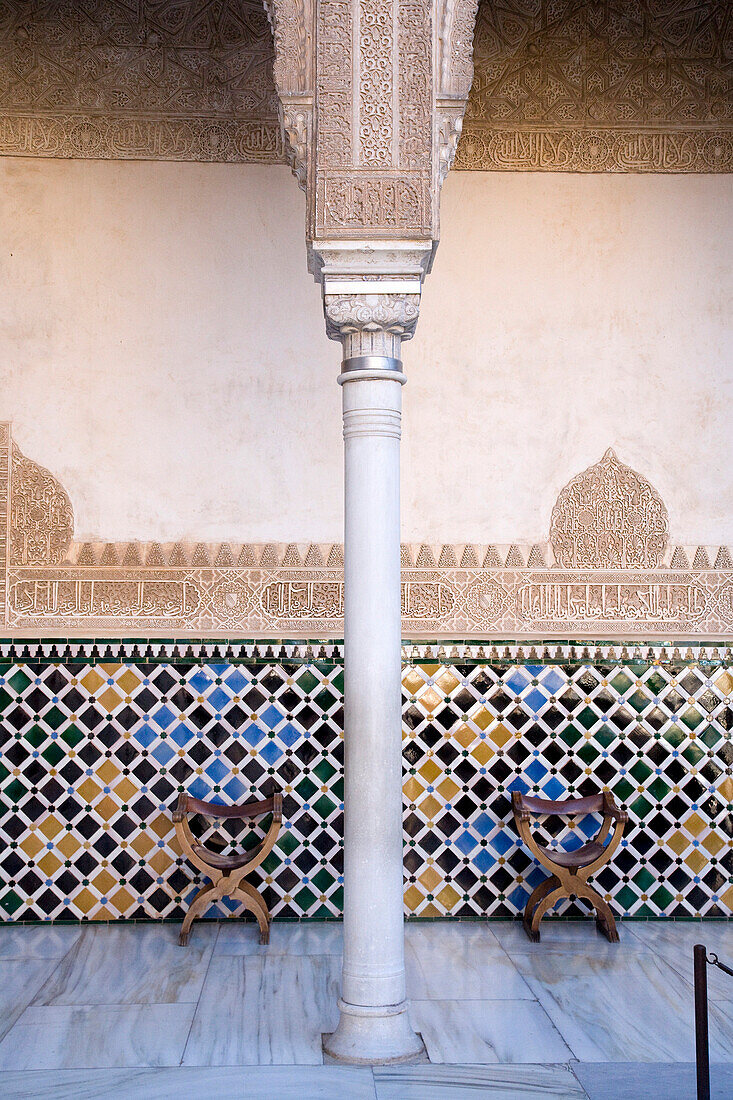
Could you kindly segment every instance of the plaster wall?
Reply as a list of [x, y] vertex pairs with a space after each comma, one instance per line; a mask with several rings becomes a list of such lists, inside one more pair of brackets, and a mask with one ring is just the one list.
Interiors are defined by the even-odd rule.
[[[13, 421], [13, 436], [26, 454], [51, 469], [68, 491], [74, 506], [76, 539], [338, 541], [342, 536], [342, 464], [338, 348], [324, 336], [319, 290], [305, 270], [303, 197], [286, 167], [9, 159], [0, 159], [0, 418]], [[729, 176], [452, 173], [443, 189], [441, 246], [426, 286], [417, 337], [403, 351], [410, 382], [404, 394], [403, 537], [406, 541], [534, 542], [546, 538], [552, 506], [562, 485], [613, 445], [622, 460], [647, 476], [668, 506], [672, 543], [733, 543], [731, 281], [733, 187]]]

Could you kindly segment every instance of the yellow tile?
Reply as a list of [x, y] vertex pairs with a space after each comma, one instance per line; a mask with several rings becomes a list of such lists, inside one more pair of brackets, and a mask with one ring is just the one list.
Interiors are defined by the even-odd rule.
[[50, 815], [38, 825], [39, 830], [48, 840], [52, 840], [63, 828], [63, 824], [53, 815]]
[[109, 894], [110, 889], [116, 885], [117, 880], [108, 870], [103, 869], [96, 875], [92, 881], [95, 888], [99, 891], [100, 895], [104, 896]]
[[100, 793], [102, 788], [89, 776], [77, 789], [77, 793], [86, 803], [90, 804]]
[[430, 795], [417, 805], [421, 813], [427, 820], [431, 820], [435, 817], [436, 813], [440, 811], [442, 805], [431, 795]]
[[54, 853], [49, 851], [41, 859], [37, 861], [36, 865], [46, 877], [50, 877], [62, 866], [62, 862]]
[[100, 672], [107, 678], [113, 678], [118, 671], [123, 667], [121, 663], [100, 663], [97, 667]]
[[124, 916], [131, 910], [135, 903], [135, 899], [126, 888], [122, 887], [109, 896], [109, 903], [113, 908], [117, 916]]
[[161, 839], [173, 830], [173, 824], [170, 816], [163, 814], [159, 814], [148, 823], [148, 829], [152, 830]]
[[137, 786], [127, 777], [123, 777], [113, 788], [114, 795], [124, 804], [128, 803], [137, 790]]
[[475, 748], [471, 750], [471, 755], [478, 761], [480, 765], [485, 766], [488, 761], [495, 753], [493, 749], [484, 741], [481, 741]]
[[416, 666], [422, 670], [427, 678], [433, 677], [440, 670], [441, 666], [440, 664], [428, 663], [421, 663]]
[[407, 909], [411, 912], [415, 912], [424, 900], [424, 896], [413, 883], [404, 891], [404, 903]]
[[717, 789], [721, 797], [727, 802], [733, 802], [733, 779], [729, 775], [720, 783]]
[[435, 887], [442, 881], [442, 876], [436, 871], [434, 867], [428, 867], [422, 874], [418, 876], [418, 879], [428, 892], [432, 892]]
[[733, 694], [733, 677], [730, 672], [724, 670], [714, 682], [716, 687], [726, 696]]
[[450, 884], [446, 884], [442, 890], [436, 896], [436, 900], [445, 908], [446, 912], [450, 912], [458, 903], [462, 899], [457, 892]]
[[111, 786], [114, 780], [121, 774], [120, 769], [111, 759], [105, 759], [101, 765], [96, 769], [95, 776], [102, 781], [105, 786]]
[[73, 906], [83, 914], [88, 914], [92, 908], [97, 905], [98, 901], [87, 887], [72, 897]]
[[726, 843], [725, 841], [718, 831], [711, 831], [708, 836], [701, 840], [701, 845], [714, 857]]
[[61, 839], [56, 842], [56, 850], [62, 853], [65, 859], [70, 859], [78, 852], [82, 842], [73, 832], [65, 832]]
[[129, 844], [141, 858], [145, 857], [151, 849], [155, 847], [155, 843], [149, 835], [145, 832], [140, 832]]
[[465, 723], [463, 723], [450, 733], [450, 736], [460, 744], [466, 750], [476, 739], [476, 733]]
[[473, 714], [469, 715], [472, 722], [482, 730], [484, 730], [495, 721], [495, 719], [488, 709], [482, 706]]
[[501, 723], [495, 727], [488, 736], [500, 749], [516, 736]]
[[97, 701], [108, 713], [117, 708], [123, 701], [123, 697], [110, 686], [97, 697]]
[[429, 687], [418, 696], [418, 703], [428, 711], [433, 711], [442, 701], [442, 697], [431, 687]]
[[142, 681], [140, 677], [135, 674], [132, 670], [128, 668], [117, 678], [116, 682], [126, 695], [130, 695]]
[[418, 781], [416, 777], [411, 776], [403, 787], [403, 792], [408, 802], [413, 803], [423, 793], [424, 789], [423, 785]]
[[449, 776], [438, 785], [437, 790], [446, 801], [447, 802], [451, 802], [460, 788]]
[[733, 911], [733, 884], [726, 891], [725, 893], [720, 896], [721, 903], [729, 912]]
[[460, 682], [450, 671], [446, 670], [437, 678], [436, 683], [440, 688], [444, 695], [448, 695], [458, 686]]
[[155, 853], [149, 860], [149, 866], [155, 871], [157, 875], [161, 875], [171, 867], [175, 860], [170, 853], [164, 849], [157, 849]]
[[684, 862], [695, 874], [699, 874], [702, 869], [708, 865], [709, 861], [707, 857], [698, 849], [693, 849], [691, 853], [685, 858]]
[[418, 770], [420, 775], [430, 784], [439, 776], [441, 775], [441, 768], [437, 765], [433, 759], [428, 759]]
[[684, 829], [693, 836], [696, 837], [707, 828], [709, 827], [700, 817], [697, 813], [693, 813], [683, 823]]
[[671, 836], [667, 842], [667, 846], [670, 847], [679, 857], [690, 845], [690, 839], [678, 830]]
[[424, 682], [423, 678], [412, 668], [408, 668], [403, 676], [402, 683], [405, 689], [412, 695], [413, 695], [423, 686]]
[[35, 859], [39, 852], [45, 848], [44, 842], [34, 833], [29, 833], [24, 836], [23, 840], [19, 842], [19, 846], [23, 852], [27, 855], [29, 859]]
[[105, 681], [103, 677], [93, 668], [82, 678], [81, 683], [90, 694], [94, 694], [97, 690]]
[[119, 812], [119, 806], [108, 794], [95, 805], [95, 812], [103, 821], [107, 822], [113, 819], [115, 815]]

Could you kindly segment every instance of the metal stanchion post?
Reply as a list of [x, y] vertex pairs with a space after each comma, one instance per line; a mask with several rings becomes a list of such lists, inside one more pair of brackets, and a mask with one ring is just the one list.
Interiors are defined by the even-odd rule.
[[710, 1079], [708, 1029], [707, 959], [706, 947], [697, 943], [694, 947], [694, 995], [697, 1086], [697, 1100], [710, 1100]]

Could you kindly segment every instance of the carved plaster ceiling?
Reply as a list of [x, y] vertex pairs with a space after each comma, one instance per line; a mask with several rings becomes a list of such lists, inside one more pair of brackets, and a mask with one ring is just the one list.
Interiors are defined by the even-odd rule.
[[66, 157], [277, 162], [284, 159], [272, 71], [273, 45], [262, 0], [83, 0], [69, 3], [62, 0], [0, 0], [0, 152], [7, 154]]
[[455, 167], [467, 169], [529, 169], [576, 171], [733, 171], [733, 8], [728, 0], [531, 0], [485, 0], [480, 4], [474, 40], [475, 75]]
[[[402, 617], [406, 638], [545, 638], [724, 637], [733, 634], [733, 561], [728, 547], [675, 546], [670, 542], [667, 509], [653, 485], [609, 450], [597, 463], [571, 479], [560, 492], [550, 520], [549, 540], [531, 545], [403, 545], [402, 550]], [[73, 508], [68, 494], [50, 472], [21, 454], [6, 423], [0, 425], [0, 628], [13, 635], [107, 631], [148, 636], [177, 634], [237, 637], [339, 638], [343, 632], [343, 549], [339, 544], [149, 543], [74, 542]]]
[[[455, 167], [466, 169], [597, 171], [733, 171], [733, 10], [727, 0], [598, 0], [481, 0], [475, 34], [475, 78]], [[285, 159], [273, 82], [273, 40], [261, 0], [0, 0], [0, 154], [12, 155], [102, 158], [279, 162]], [[365, 122], [378, 126], [379, 82], [363, 91], [376, 95], [374, 112]]]

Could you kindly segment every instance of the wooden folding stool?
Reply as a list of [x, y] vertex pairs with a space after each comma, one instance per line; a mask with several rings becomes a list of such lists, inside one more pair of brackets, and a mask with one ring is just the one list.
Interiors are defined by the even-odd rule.
[[[525, 909], [523, 923], [528, 936], [534, 943], [540, 940], [539, 925], [544, 915], [558, 900], [572, 895], [589, 901], [596, 913], [596, 924], [610, 942], [618, 942], [619, 938], [614, 918], [609, 906], [587, 882], [589, 877], [609, 862], [619, 845], [629, 815], [618, 807], [611, 793], [606, 791], [597, 795], [562, 801], [554, 801], [513, 792], [512, 801], [515, 821], [523, 843], [552, 875], [534, 890]], [[533, 815], [554, 815], [566, 817], [599, 813], [603, 813], [603, 820], [596, 837], [573, 851], [550, 849], [537, 841], [532, 832], [531, 823]], [[609, 843], [605, 844], [613, 822], [614, 830]]]
[[[256, 916], [260, 931], [260, 944], [268, 944], [271, 916], [263, 898], [255, 887], [243, 879], [262, 863], [274, 846], [282, 824], [282, 793], [277, 791], [266, 799], [237, 806], [225, 806], [218, 803], [201, 801], [184, 793], [180, 795], [173, 817], [177, 837], [185, 856], [212, 881], [200, 888], [190, 905], [181, 929], [179, 940], [181, 946], [187, 945], [192, 922], [223, 896], [239, 901]], [[199, 814], [212, 818], [254, 820], [272, 813], [272, 822], [262, 841], [251, 849], [230, 855], [224, 855], [208, 848], [192, 833], [188, 820], [188, 815]]]

